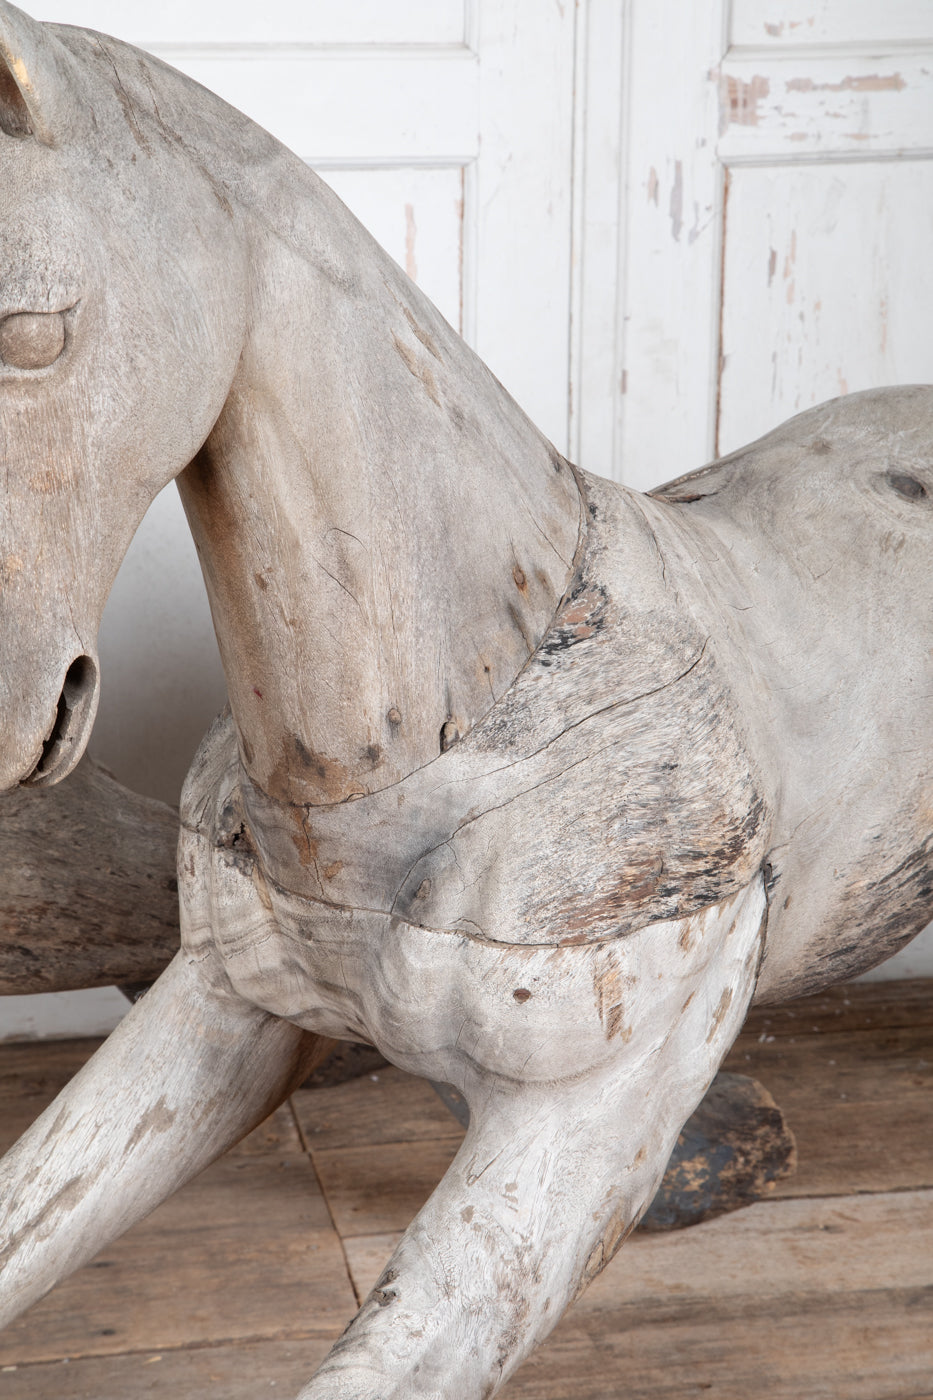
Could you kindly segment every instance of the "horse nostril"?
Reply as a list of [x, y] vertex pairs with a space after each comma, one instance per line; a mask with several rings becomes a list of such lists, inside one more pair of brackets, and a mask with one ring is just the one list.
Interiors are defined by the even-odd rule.
[[85, 655], [80, 655], [72, 662], [67, 671], [59, 704], [60, 711], [63, 706], [67, 712], [73, 711], [90, 688], [96, 686], [97, 670], [91, 658]]
[[23, 783], [36, 786], [49, 785], [66, 775], [83, 752], [96, 710], [98, 668], [91, 657], [82, 655], [74, 659], [67, 671], [57, 706], [55, 721], [44, 743], [39, 761]]

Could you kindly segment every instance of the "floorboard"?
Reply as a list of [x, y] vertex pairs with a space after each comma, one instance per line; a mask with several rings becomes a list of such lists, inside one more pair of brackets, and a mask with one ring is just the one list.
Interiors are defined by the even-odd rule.
[[[758, 1077], [780, 1102], [798, 1139], [799, 1169], [767, 1201], [688, 1230], [666, 1235], [636, 1235], [501, 1394], [508, 1400], [900, 1400], [933, 1400], [933, 982], [852, 985], [799, 1003], [753, 1011], [729, 1058], [729, 1068]], [[404, 1228], [454, 1155], [463, 1134], [428, 1086], [393, 1069], [383, 1069], [346, 1084], [300, 1091], [248, 1139], [21, 1318], [0, 1337], [0, 1400], [244, 1400], [296, 1394], [374, 1282]], [[93, 1051], [90, 1041], [0, 1046], [0, 1147], [8, 1146]]]

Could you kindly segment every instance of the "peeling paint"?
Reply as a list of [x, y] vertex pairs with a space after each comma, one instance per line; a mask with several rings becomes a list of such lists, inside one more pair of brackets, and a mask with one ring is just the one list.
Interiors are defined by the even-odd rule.
[[722, 135], [732, 123], [755, 127], [759, 122], [759, 104], [770, 95], [770, 81], [765, 75], [755, 75], [747, 82], [732, 75], [725, 75], [720, 82], [720, 131]]
[[671, 220], [672, 236], [675, 241], [679, 241], [683, 223], [683, 165], [681, 161], [675, 161], [675, 176], [671, 194], [669, 211]]
[[650, 169], [647, 184], [647, 191], [648, 199], [657, 206], [659, 201], [659, 179], [656, 169], [652, 166]]
[[889, 75], [878, 75], [850, 76], [845, 78], [839, 83], [815, 83], [812, 78], [804, 77], [787, 80], [785, 84], [787, 91], [806, 93], [815, 91], [840, 92], [846, 91], [861, 92], [902, 91], [907, 85], [900, 72]]
[[405, 269], [407, 274], [413, 281], [417, 280], [418, 273], [415, 252], [417, 229], [413, 204], [405, 203], [406, 229], [406, 258]]
[[777, 250], [772, 247], [769, 251], [767, 285], [771, 286], [775, 274], [777, 261]]

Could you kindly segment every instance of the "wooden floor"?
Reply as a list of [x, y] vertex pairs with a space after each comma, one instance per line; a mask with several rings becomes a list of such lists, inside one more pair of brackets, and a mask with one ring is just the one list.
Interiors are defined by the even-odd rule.
[[[933, 982], [862, 985], [752, 1016], [727, 1066], [760, 1079], [782, 1105], [798, 1138], [800, 1168], [766, 1203], [676, 1234], [635, 1237], [502, 1394], [515, 1400], [910, 1400], [933, 1398]], [[433, 1187], [457, 1149], [461, 1131], [428, 1086], [391, 1069], [337, 1087], [301, 1091], [263, 1127], [90, 1265], [58, 1288], [0, 1338], [0, 1400], [251, 1400], [295, 1396], [372, 1284], [401, 1231]], [[90, 1053], [89, 1042], [0, 1046], [0, 1147], [11, 1142]]]

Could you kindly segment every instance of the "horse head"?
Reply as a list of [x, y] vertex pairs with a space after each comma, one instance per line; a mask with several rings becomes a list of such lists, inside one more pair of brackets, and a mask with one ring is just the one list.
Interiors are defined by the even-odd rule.
[[106, 597], [130, 541], [151, 500], [196, 454], [220, 412], [237, 364], [244, 320], [244, 266], [232, 207], [162, 121], [148, 59], [97, 35], [41, 24], [0, 0], [0, 463], [0, 788], [58, 782], [76, 765], [90, 735], [100, 686], [95, 641]]

